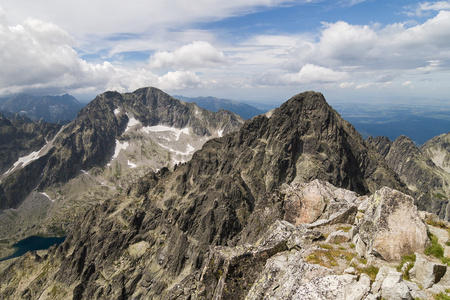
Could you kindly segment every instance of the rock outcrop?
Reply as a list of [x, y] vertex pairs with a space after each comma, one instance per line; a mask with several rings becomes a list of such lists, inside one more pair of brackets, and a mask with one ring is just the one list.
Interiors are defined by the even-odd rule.
[[366, 257], [371, 255], [378, 256], [388, 261], [399, 261], [403, 255], [416, 252], [423, 253], [428, 240], [426, 224], [422, 221], [414, 204], [413, 198], [398, 191], [385, 187], [376, 192], [368, 198], [368, 207], [362, 219], [356, 228], [356, 234], [353, 239], [355, 243], [359, 255]]
[[[411, 192], [409, 193], [416, 198], [416, 203], [419, 209], [431, 212], [436, 214], [441, 218], [447, 220], [450, 218], [450, 174], [445, 170], [446, 158], [450, 155], [446, 142], [447, 134], [434, 138], [419, 148], [408, 137], [402, 136], [398, 137], [394, 142], [385, 137], [368, 138], [366, 142], [374, 147], [386, 160], [388, 164], [400, 177], [407, 185]], [[434, 164], [435, 160], [439, 165]]]

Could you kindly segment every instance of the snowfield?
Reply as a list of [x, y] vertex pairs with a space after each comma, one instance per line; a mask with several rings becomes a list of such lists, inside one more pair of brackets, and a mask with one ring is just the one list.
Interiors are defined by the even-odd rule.
[[155, 126], [149, 126], [141, 128], [141, 132], [145, 133], [150, 134], [150, 132], [172, 132], [174, 135], [176, 141], [178, 141], [182, 133], [188, 135], [190, 135], [189, 130], [187, 127], [180, 129], [174, 127], [170, 127], [162, 125], [159, 125]]

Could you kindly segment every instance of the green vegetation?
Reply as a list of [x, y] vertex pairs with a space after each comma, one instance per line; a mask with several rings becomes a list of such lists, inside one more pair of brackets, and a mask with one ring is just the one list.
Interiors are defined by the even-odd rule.
[[372, 265], [362, 268], [356, 267], [356, 270], [360, 273], [364, 273], [368, 275], [371, 279], [373, 281], [375, 281], [375, 279], [379, 271], [379, 268]]
[[425, 249], [425, 254], [435, 256], [435, 257], [440, 259], [443, 258], [444, 249], [443, 248], [438, 242], [438, 238], [434, 235], [430, 233], [429, 236], [429, 237], [431, 241], [431, 245]]
[[317, 264], [329, 268], [331, 268], [338, 265], [337, 258], [341, 258], [341, 257], [347, 261], [351, 261], [355, 254], [345, 251], [331, 248], [332, 249], [327, 248], [323, 250], [315, 250], [312, 254], [308, 255], [305, 259], [308, 263]]
[[403, 275], [403, 278], [406, 280], [410, 280], [409, 273], [410, 270], [414, 267], [414, 263], [416, 259], [416, 255], [414, 254], [410, 254], [412, 255], [406, 255], [401, 258], [401, 261], [397, 267], [397, 271], [401, 272], [401, 270], [403, 266], [406, 262], [410, 262], [410, 263], [405, 271]]
[[332, 246], [328, 244], [320, 244], [318, 245], [320, 248], [327, 249], [333, 249], [333, 246]]
[[428, 217], [426, 221], [427, 224], [432, 226], [441, 228], [446, 229], [447, 229], [446, 223], [442, 220], [438, 219], [439, 220], [435, 220], [431, 217]]
[[447, 199], [448, 198], [444, 195], [440, 193], [435, 193], [437, 194], [433, 194], [433, 198], [434, 197], [441, 200]]
[[342, 226], [336, 229], [339, 230], [344, 230], [342, 231], [347, 232], [352, 228], [351, 224], [350, 226]]
[[446, 289], [445, 292], [442, 292], [436, 295], [434, 295], [434, 299], [437, 300], [450, 300], [450, 289]]
[[434, 235], [430, 233], [429, 237], [431, 241], [431, 245], [425, 249], [424, 253], [427, 255], [431, 255], [443, 261], [441, 262], [450, 266], [450, 258], [448, 258], [444, 257], [444, 250], [442, 246], [438, 243], [438, 238]]

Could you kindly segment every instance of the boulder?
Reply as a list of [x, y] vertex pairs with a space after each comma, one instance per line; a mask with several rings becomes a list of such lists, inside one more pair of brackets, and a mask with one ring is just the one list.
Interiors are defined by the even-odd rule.
[[342, 230], [338, 230], [338, 231], [333, 232], [327, 237], [326, 242], [327, 243], [337, 243], [337, 244], [350, 241], [350, 237], [348, 233]]
[[382, 298], [386, 299], [395, 300], [400, 300], [413, 299], [412, 294], [411, 296], [410, 290], [406, 284], [403, 280], [402, 273], [398, 272], [390, 272], [385, 278], [381, 287], [381, 292]]
[[316, 226], [341, 223], [353, 224], [357, 211], [357, 204], [359, 201], [356, 193], [343, 189], [337, 188], [327, 182], [315, 180], [309, 183], [294, 183], [288, 186], [284, 191], [285, 213], [284, 219], [293, 224], [298, 225], [306, 223], [309, 224], [314, 223]]
[[310, 282], [313, 278], [322, 277], [329, 275], [334, 274], [333, 270], [317, 265], [307, 263], [301, 259], [301, 254], [298, 252], [293, 253], [287, 252], [282, 252], [269, 259], [260, 275], [255, 281], [246, 298], [247, 300], [272, 299], [299, 299], [294, 297], [300, 287]]
[[369, 199], [370, 203], [368, 206], [363, 218], [356, 228], [356, 234], [353, 240], [357, 246], [358, 255], [365, 256], [374, 255], [388, 261], [399, 261], [403, 255], [415, 252], [423, 253], [428, 239], [426, 226], [421, 219], [415, 206], [413, 198], [396, 190], [385, 187], [375, 192]]
[[444, 257], [449, 258], [450, 258], [450, 246], [445, 245], [444, 248], [444, 254], [443, 252]]
[[411, 279], [419, 284], [424, 288], [429, 288], [440, 281], [445, 274], [446, 274], [447, 268], [445, 265], [439, 264], [429, 261], [423, 256], [417, 253], [416, 254], [416, 260], [414, 264], [414, 267], [410, 270], [409, 274]]
[[449, 238], [449, 234], [447, 230], [445, 229], [440, 228], [432, 226], [428, 226], [428, 228], [429, 232], [436, 236], [438, 240], [438, 243], [442, 245], [445, 245]]
[[393, 268], [386, 266], [382, 266], [379, 270], [376, 277], [374, 282], [372, 286], [372, 292], [375, 294], [379, 293], [381, 291], [381, 287], [383, 283], [383, 282], [389, 273], [394, 272], [396, 272], [397, 271]]

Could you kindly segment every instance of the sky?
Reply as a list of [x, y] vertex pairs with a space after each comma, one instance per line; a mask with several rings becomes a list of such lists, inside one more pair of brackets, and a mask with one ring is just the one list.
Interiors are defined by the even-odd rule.
[[145, 0], [39, 0], [1, 0], [0, 5], [0, 95], [23, 92], [38, 95], [54, 95], [68, 93], [82, 100], [91, 100], [98, 94], [108, 90], [131, 92], [141, 87], [155, 86], [168, 93], [193, 97], [204, 96], [278, 104], [305, 90], [321, 91], [327, 98], [366, 102], [404, 100], [409, 98], [421, 101], [439, 101], [450, 105], [450, 1], [318, 0]]

